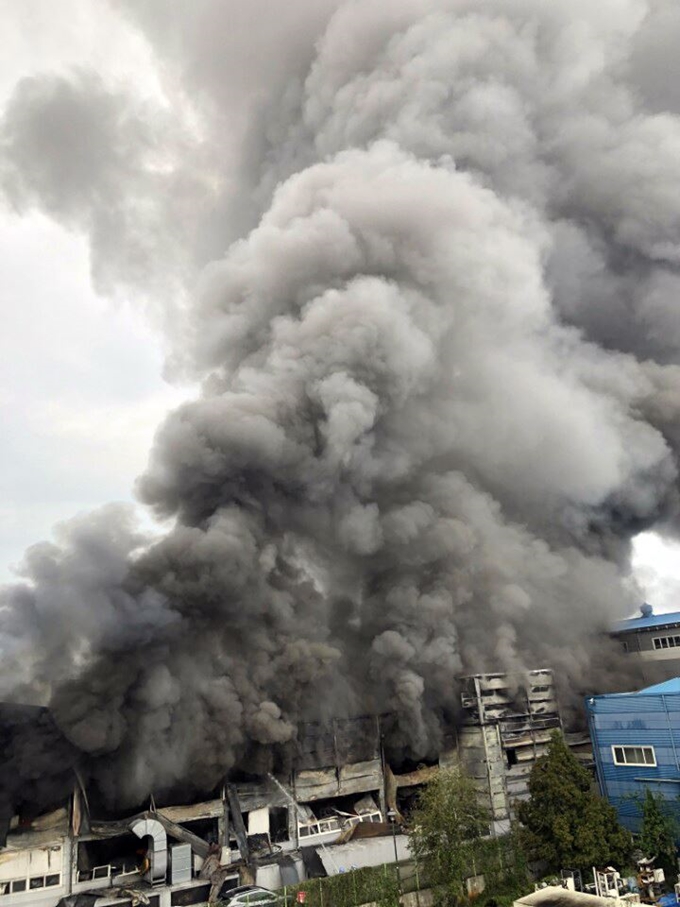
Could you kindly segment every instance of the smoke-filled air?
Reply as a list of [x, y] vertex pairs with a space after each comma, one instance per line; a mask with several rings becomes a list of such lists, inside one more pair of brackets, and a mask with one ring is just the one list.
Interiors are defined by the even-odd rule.
[[53, 540], [28, 549], [20, 581], [3, 589], [0, 613], [0, 698], [48, 704], [67, 738], [91, 758], [92, 775], [110, 802], [131, 803], [184, 782], [209, 791], [232, 768], [250, 769], [295, 740], [299, 720], [387, 712], [397, 717], [388, 746], [411, 759], [433, 754], [456, 715], [460, 674], [552, 667], [563, 686], [583, 691], [618, 669], [601, 633], [640, 604], [629, 566], [630, 538], [647, 527], [678, 527], [678, 455], [680, 451], [680, 10], [676, 0], [290, 0], [283, 7], [261, 0], [201, 0], [193, 3], [117, 0], [111, 10], [148, 43], [160, 92], [83, 68], [34, 74], [17, 83], [1, 118], [0, 177], [5, 203], [19, 213], [38, 210], [88, 239], [94, 287], [102, 294], [133, 296], [168, 341], [167, 375], [199, 384], [201, 390], [160, 425], [136, 494], [166, 528], [146, 538], [131, 507], [113, 504], [56, 527]]

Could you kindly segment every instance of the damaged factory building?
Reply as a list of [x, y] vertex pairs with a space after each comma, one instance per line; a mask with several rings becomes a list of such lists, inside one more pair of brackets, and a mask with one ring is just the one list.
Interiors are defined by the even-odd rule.
[[[401, 780], [391, 774], [383, 762], [381, 720], [372, 717], [332, 721], [326, 726], [304, 724], [299, 727], [294, 769], [285, 777], [236, 778], [226, 783], [217, 798], [186, 805], [157, 806], [153, 800], [145, 810], [120, 818], [99, 813], [74, 770], [69, 796], [53, 810], [36, 815], [22, 807], [20, 790], [11, 804], [2, 804], [5, 812], [0, 854], [0, 898], [6, 905], [17, 903], [54, 907], [63, 900], [74, 907], [115, 904], [150, 904], [154, 907], [180, 907], [213, 901], [230, 888], [251, 882], [272, 889], [295, 884], [306, 878], [338, 873], [350, 868], [394, 862], [395, 846], [398, 859], [408, 859], [407, 837], [402, 834], [392, 835], [392, 827], [386, 820], [386, 797], [397, 790]], [[4, 725], [4, 774], [21, 776], [22, 753], [31, 745], [31, 736], [44, 743], [47, 730], [55, 763], [68, 763], [69, 749], [45, 709], [0, 707], [0, 725]]]
[[[75, 770], [72, 775], [70, 795], [49, 812], [37, 815], [24, 811], [19, 795], [6, 809], [0, 853], [0, 901], [6, 904], [37, 904], [54, 907], [62, 901], [75, 907], [141, 903], [159, 907], [177, 907], [213, 901], [230, 888], [253, 882], [271, 890], [298, 883], [304, 879], [409, 859], [408, 839], [400, 827], [395, 835], [392, 820], [401, 823], [416, 801], [418, 789], [442, 766], [462, 764], [474, 779], [493, 820], [490, 833], [504, 833], [512, 817], [512, 804], [526, 795], [529, 774], [536, 759], [545, 752], [551, 731], [561, 728], [550, 671], [541, 670], [517, 679], [501, 674], [475, 676], [462, 679], [462, 718], [434, 764], [390, 767], [382, 744], [389, 719], [366, 717], [300, 725], [293, 766], [287, 776], [237, 777], [226, 782], [218, 797], [189, 805], [156, 806], [152, 799], [147, 808], [123, 819], [98, 814]], [[22, 747], [29, 746], [32, 732], [42, 732], [51, 719], [46, 709], [14, 710], [7, 729], [8, 710], [0, 711], [6, 753], [20, 763]], [[52, 722], [54, 758], [69, 761], [55, 750], [65, 746]]]
[[508, 832], [514, 816], [513, 805], [529, 797], [529, 777], [536, 760], [547, 753], [550, 737], [555, 731], [562, 732], [571, 751], [584, 766], [593, 768], [592, 746], [587, 732], [563, 728], [559, 712], [552, 671], [543, 668], [520, 676], [504, 674], [484, 674], [462, 678], [461, 701], [463, 712], [454, 747], [440, 756], [440, 765], [450, 765], [459, 762], [476, 782], [480, 797], [492, 820], [492, 833], [500, 835]]

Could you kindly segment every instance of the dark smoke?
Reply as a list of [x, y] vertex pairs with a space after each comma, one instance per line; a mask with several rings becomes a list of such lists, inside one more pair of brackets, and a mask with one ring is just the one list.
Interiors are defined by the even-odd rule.
[[[676, 527], [680, 392], [680, 87], [663, 76], [680, 34], [674, 1], [410, 0], [290, 3], [274, 18], [264, 2], [120, 3], [115, 5], [143, 30], [156, 52], [174, 115], [88, 73], [37, 76], [18, 85], [2, 120], [2, 178], [9, 201], [23, 208], [36, 206], [89, 236], [95, 276], [123, 283], [173, 315], [174, 367], [201, 379], [202, 395], [173, 413], [159, 431], [138, 495], [173, 527], [159, 540], [142, 539], [128, 510], [112, 506], [59, 528], [55, 543], [38, 545], [26, 555], [25, 582], [5, 589], [2, 611], [2, 696], [48, 702], [69, 739], [92, 757], [109, 800], [133, 802], [190, 775], [195, 786], [209, 788], [258, 745], [271, 748], [293, 741], [299, 719], [395, 711], [394, 747], [416, 758], [434, 752], [457, 705], [457, 674], [553, 666], [566, 688], [596, 688], [612, 682], [617, 664], [600, 636], [611, 620], [634, 610], [637, 594], [628, 575], [629, 539], [644, 527]], [[71, 149], [86, 134], [88, 150], [74, 166]], [[196, 285], [188, 306], [179, 288]]]

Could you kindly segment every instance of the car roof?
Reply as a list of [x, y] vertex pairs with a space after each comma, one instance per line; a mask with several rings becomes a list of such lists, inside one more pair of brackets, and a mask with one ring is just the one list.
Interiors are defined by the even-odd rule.
[[227, 901], [246, 900], [250, 897], [257, 897], [259, 900], [263, 896], [276, 900], [280, 897], [276, 893], [266, 889], [254, 888], [252, 889], [238, 892], [230, 897], [225, 898]]

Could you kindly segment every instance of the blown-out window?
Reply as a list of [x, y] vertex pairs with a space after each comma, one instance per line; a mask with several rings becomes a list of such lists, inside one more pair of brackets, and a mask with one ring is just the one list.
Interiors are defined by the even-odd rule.
[[642, 766], [657, 766], [654, 747], [650, 746], [613, 746], [612, 751], [615, 765]]

